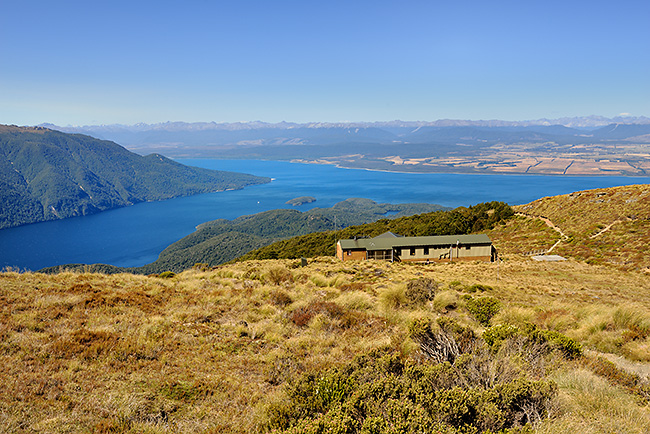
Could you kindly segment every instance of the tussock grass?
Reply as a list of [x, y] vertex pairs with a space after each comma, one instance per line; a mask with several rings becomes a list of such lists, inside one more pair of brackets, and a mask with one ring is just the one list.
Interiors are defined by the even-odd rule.
[[440, 312], [445, 312], [457, 309], [462, 302], [460, 295], [457, 291], [451, 290], [443, 291], [437, 293], [433, 300], [433, 305], [436, 310]]
[[383, 308], [389, 311], [393, 311], [398, 309], [401, 307], [406, 305], [408, 301], [406, 297], [405, 291], [405, 287], [401, 285], [389, 285], [377, 289], [379, 301]]
[[549, 434], [573, 432], [588, 433], [613, 433], [617, 432], [634, 433], [645, 433], [650, 432], [650, 412], [645, 408], [639, 406], [634, 397], [609, 384], [602, 378], [587, 370], [576, 368], [558, 371], [550, 377], [558, 384], [560, 392], [558, 408], [556, 410], [556, 417], [538, 427], [537, 432], [541, 434]]
[[376, 299], [371, 295], [365, 292], [359, 291], [348, 291], [350, 292], [345, 292], [338, 296], [335, 300], [337, 303], [350, 309], [362, 310], [363, 311], [368, 311], [376, 308]]
[[[204, 432], [261, 433], [264, 417], [262, 409], [270, 396], [281, 396], [286, 385], [303, 374], [340, 366], [377, 348], [389, 348], [406, 359], [420, 360], [420, 345], [408, 336], [409, 325], [418, 319], [451, 318], [479, 337], [483, 329], [466, 310], [469, 298], [493, 297], [501, 303], [500, 311], [490, 319], [490, 324], [535, 325], [541, 330], [554, 330], [577, 340], [591, 350], [606, 351], [639, 363], [648, 362], [648, 313], [650, 309], [650, 276], [575, 262], [547, 264], [507, 257], [498, 265], [486, 263], [460, 263], [436, 265], [389, 264], [377, 262], [343, 263], [327, 258], [312, 260], [307, 267], [295, 268], [295, 261], [253, 261], [223, 266], [211, 271], [189, 270], [170, 279], [120, 274], [61, 273], [56, 275], [9, 272], [0, 275], [0, 420], [6, 432]], [[620, 386], [598, 383], [599, 376], [557, 361], [540, 361], [534, 372], [541, 377], [550, 373], [559, 386], [559, 409], [534, 427], [540, 432], [559, 432], [562, 427], [589, 427], [589, 421], [607, 414], [600, 404], [589, 403], [585, 385], [572, 389], [564, 372], [578, 372], [577, 380], [601, 389], [622, 405], [612, 416], [619, 424], [632, 423], [630, 432], [644, 432], [648, 410]], [[508, 365], [490, 365], [496, 374], [512, 375], [529, 362], [512, 352]], [[429, 300], [429, 279], [436, 283]], [[617, 424], [604, 424], [599, 433]], [[630, 404], [628, 417], [621, 409]]]

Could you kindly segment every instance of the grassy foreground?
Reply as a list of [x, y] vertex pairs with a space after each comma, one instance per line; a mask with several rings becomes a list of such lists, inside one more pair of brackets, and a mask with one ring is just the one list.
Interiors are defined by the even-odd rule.
[[[491, 432], [586, 433], [650, 433], [648, 370], [650, 359], [650, 278], [648, 274], [577, 262], [539, 263], [513, 254], [500, 263], [459, 263], [428, 266], [371, 262], [344, 264], [326, 256], [312, 260], [306, 268], [291, 260], [251, 261], [222, 266], [210, 271], [191, 270], [166, 278], [131, 275], [0, 273], [0, 429], [6, 432], [117, 432], [150, 433], [187, 432], [461, 432]], [[417, 380], [424, 392], [409, 397], [398, 391]], [[406, 421], [418, 418], [434, 423], [409, 430]], [[379, 393], [377, 384], [394, 394]]]

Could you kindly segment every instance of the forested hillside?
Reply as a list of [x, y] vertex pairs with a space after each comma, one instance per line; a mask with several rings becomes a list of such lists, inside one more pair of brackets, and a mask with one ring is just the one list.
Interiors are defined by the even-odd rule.
[[25, 224], [89, 214], [140, 202], [168, 199], [173, 197], [238, 188], [271, 181], [267, 178], [229, 172], [222, 172], [185, 166], [157, 154], [142, 156], [133, 153], [113, 142], [100, 140], [80, 134], [67, 134], [43, 128], [33, 128], [10, 126], [0, 126], [0, 229]]
[[277, 242], [262, 248], [250, 252], [237, 260], [291, 258], [323, 256], [334, 256], [336, 242], [341, 239], [347, 239], [355, 237], [373, 237], [388, 231], [404, 236], [419, 236], [463, 234], [491, 229], [496, 224], [504, 221], [513, 216], [514, 212], [510, 206], [502, 202], [487, 202], [468, 207], [461, 207], [451, 210], [447, 210], [394, 219], [382, 219], [375, 222], [334, 231], [313, 233]]

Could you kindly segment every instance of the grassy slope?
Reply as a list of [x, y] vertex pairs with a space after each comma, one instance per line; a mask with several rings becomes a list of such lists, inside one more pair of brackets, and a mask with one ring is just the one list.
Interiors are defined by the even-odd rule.
[[[587, 190], [566, 195], [542, 198], [529, 204], [515, 207], [516, 211], [533, 216], [542, 216], [548, 218], [570, 238], [561, 244], [556, 248], [558, 254], [568, 256], [596, 264], [610, 264], [622, 269], [650, 270], [650, 256], [646, 254], [650, 237], [650, 185], [642, 184], [604, 189]], [[597, 235], [601, 231], [609, 226], [609, 229]]]
[[[646, 255], [650, 235], [650, 185], [641, 184], [603, 189], [588, 190], [565, 195], [542, 198], [529, 204], [512, 207], [517, 213], [526, 214], [511, 219], [505, 224], [487, 231], [501, 255], [528, 253], [549, 250], [557, 241], [562, 240], [552, 253], [595, 264], [611, 265], [624, 270], [650, 271], [650, 255]], [[437, 213], [390, 221], [381, 220], [373, 224], [348, 228], [342, 231], [313, 234], [282, 241], [251, 252], [240, 259], [288, 258], [304, 256], [333, 255], [336, 241], [358, 235], [374, 236], [388, 230], [404, 235], [431, 235], [447, 233], [468, 233], [474, 228], [465, 224], [455, 227], [454, 223], [472, 219], [455, 218], [453, 213], [463, 208], [448, 213]], [[567, 237], [563, 239], [558, 232], [536, 217], [544, 217], [551, 220]]]
[[[534, 325], [543, 330], [554, 330], [580, 342], [591, 352], [573, 362], [556, 357], [541, 359], [534, 375], [555, 381], [560, 390], [548, 410], [548, 416], [534, 425], [536, 433], [586, 432], [591, 433], [625, 432], [642, 433], [650, 432], [650, 410], [639, 385], [627, 372], [647, 375], [650, 358], [650, 274], [631, 267], [600, 265], [572, 259], [554, 263], [535, 262], [517, 253], [550, 247], [560, 236], [537, 219], [518, 217], [489, 232], [503, 256], [504, 262], [425, 265], [392, 264], [380, 262], [342, 263], [330, 258], [313, 259], [306, 268], [299, 268], [296, 260], [249, 261], [222, 266], [210, 271], [189, 270], [170, 279], [122, 274], [113, 275], [62, 273], [57, 275], [0, 273], [0, 397], [0, 424], [9, 432], [260, 432], [268, 418], [269, 403], [287, 401], [286, 386], [305, 372], [325, 372], [328, 368], [347, 364], [354, 356], [381, 347], [393, 348], [407, 360], [423, 360], [417, 343], [409, 337], [409, 327], [416, 318], [451, 318], [481, 334], [484, 329], [467, 310], [468, 298], [495, 297], [502, 307], [489, 324]], [[439, 285], [434, 300], [418, 305], [409, 304], [406, 295], [407, 282], [425, 277], [434, 279]], [[543, 212], [568, 234], [575, 227], [560, 219], [564, 204], [557, 203], [554, 213]], [[596, 357], [603, 353], [617, 354], [622, 371]]]
[[[1, 326], [0, 363], [0, 420], [7, 431], [63, 432], [126, 430], [145, 432], [255, 432], [265, 419], [264, 408], [269, 402], [282, 398], [286, 381], [303, 372], [347, 363], [354, 356], [382, 346], [391, 347], [407, 357], [418, 357], [417, 345], [408, 337], [408, 326], [415, 317], [453, 317], [480, 333], [482, 328], [465, 309], [466, 296], [492, 296], [502, 301], [503, 308], [491, 322], [518, 324], [528, 321], [575, 338], [594, 350], [615, 352], [645, 362], [650, 361], [650, 276], [570, 261], [563, 263], [540, 263], [513, 258], [500, 264], [462, 263], [431, 266], [379, 263], [342, 263], [324, 257], [303, 268], [293, 268], [296, 261], [253, 261], [224, 266], [209, 272], [191, 270], [170, 279], [128, 275], [107, 275], [63, 273], [57, 275], [0, 273]], [[612, 386], [578, 360], [545, 367], [546, 377], [555, 379], [561, 387], [552, 418], [537, 426], [539, 432], [562, 432], [567, 427], [590, 427], [591, 432], [608, 432], [607, 427], [626, 426], [629, 432], [646, 432], [650, 427], [649, 410], [621, 388]], [[434, 279], [441, 285], [433, 301], [418, 307], [405, 304], [405, 282], [425, 276]], [[301, 326], [293, 322], [299, 309], [333, 302], [344, 314], [336, 317], [323, 310]], [[492, 286], [481, 292], [470, 292], [474, 283]], [[593, 396], [595, 390], [608, 398]]]

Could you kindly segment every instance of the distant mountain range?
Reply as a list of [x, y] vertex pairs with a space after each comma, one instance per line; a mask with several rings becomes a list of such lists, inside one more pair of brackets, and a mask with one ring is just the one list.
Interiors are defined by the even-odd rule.
[[439, 120], [432, 122], [315, 123], [300, 124], [283, 122], [274, 124], [260, 122], [240, 123], [194, 123], [172, 122], [150, 125], [106, 125], [75, 127], [49, 127], [71, 132], [80, 132], [115, 141], [140, 154], [160, 153], [172, 158], [204, 158], [282, 160], [298, 162], [335, 164], [344, 167], [406, 172], [469, 173], [519, 173], [553, 175], [590, 175], [647, 176], [650, 172], [650, 117], [609, 117], [590, 116], [536, 121], [500, 121]]
[[207, 122], [188, 123], [184, 122], [167, 122], [154, 124], [140, 123], [131, 125], [117, 124], [77, 126], [57, 126], [53, 124], [45, 123], [40, 126], [67, 132], [93, 131], [120, 132], [126, 131], [139, 132], [156, 130], [161, 131], [198, 131], [215, 130], [234, 131], [264, 129], [324, 128], [415, 128], [429, 126], [439, 127], [462, 126], [495, 127], [519, 127], [559, 125], [572, 128], [596, 128], [612, 124], [650, 124], [650, 118], [643, 116], [617, 116], [611, 118], [593, 115], [580, 117], [567, 117], [551, 119], [544, 118], [535, 120], [516, 121], [498, 120], [466, 120], [444, 119], [432, 121], [403, 121], [399, 120], [371, 122], [346, 122], [330, 123], [326, 122], [296, 123], [287, 122], [271, 123], [259, 121], [227, 123]]
[[0, 229], [25, 224], [89, 214], [146, 201], [162, 200], [174, 197], [239, 188], [249, 185], [270, 182], [269, 178], [237, 173], [216, 171], [185, 166], [158, 154], [152, 154], [144, 157], [131, 152], [115, 143], [79, 134], [69, 134], [40, 127], [21, 127], [0, 125]]
[[[590, 144], [650, 135], [650, 117], [622, 117], [608, 118], [595, 116], [528, 121], [500, 121], [441, 120], [430, 122], [412, 122], [402, 121], [347, 123], [266, 123], [262, 122], [232, 123], [197, 123], [169, 122], [156, 124], [72, 126], [64, 127], [48, 124], [40, 125], [48, 128], [70, 133], [81, 133], [116, 142], [140, 154], [156, 152], [175, 158], [192, 157], [223, 158], [310, 159], [354, 153], [379, 156], [396, 155], [390, 145], [398, 144], [416, 148], [412, 154], [426, 156], [436, 155], [435, 145], [457, 144], [484, 147], [500, 143], [511, 144], [524, 142], [529, 143]], [[426, 152], [421, 152], [421, 146], [426, 144]], [[313, 149], [313, 145], [327, 148]]]

